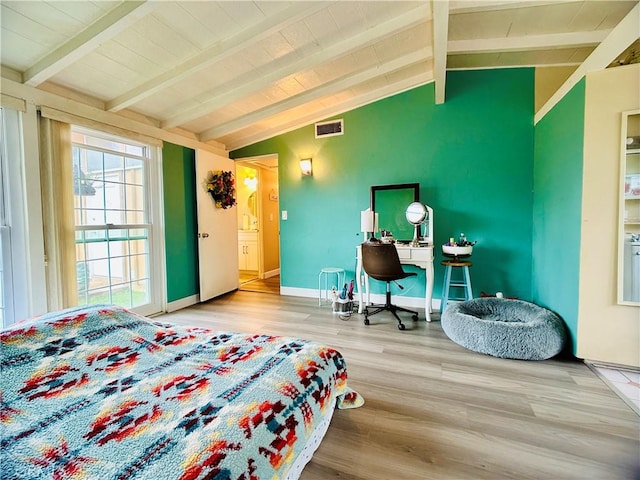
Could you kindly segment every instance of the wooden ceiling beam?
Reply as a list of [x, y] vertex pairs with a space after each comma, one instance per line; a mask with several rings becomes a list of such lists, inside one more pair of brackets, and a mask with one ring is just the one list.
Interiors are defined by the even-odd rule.
[[405, 78], [370, 92], [359, 95], [329, 107], [314, 111], [304, 116], [300, 116], [293, 120], [283, 123], [271, 128], [262, 129], [256, 134], [243, 135], [239, 141], [230, 140], [229, 144], [225, 144], [229, 151], [234, 150], [287, 132], [340, 114], [420, 86], [433, 81], [433, 72], [429, 69], [422, 73]]
[[118, 34], [145, 16], [158, 7], [158, 2], [150, 1], [132, 1], [123, 2], [56, 49], [47, 55], [23, 73], [23, 83], [30, 86], [37, 86], [49, 79]]
[[452, 0], [450, 3], [450, 12], [452, 15], [457, 14], [472, 13], [499, 10], [503, 10], [554, 5], [583, 2], [585, 0]]
[[174, 132], [161, 129], [156, 126], [123, 116], [123, 114], [112, 113], [88, 104], [37, 88], [28, 86], [22, 83], [2, 78], [2, 93], [26, 101], [27, 105], [31, 104], [39, 107], [47, 107], [72, 116], [81, 117], [88, 122], [102, 123], [109, 126], [126, 130], [191, 148], [203, 148], [221, 155], [226, 155], [225, 145], [215, 141], [203, 143], [194, 138]]
[[423, 61], [432, 56], [431, 48], [425, 48], [402, 56], [385, 63], [327, 83], [315, 88], [310, 89], [281, 101], [201, 132], [198, 135], [199, 140], [205, 142], [211, 139], [215, 139], [242, 129], [252, 124], [285, 111], [315, 100], [324, 96], [330, 95], [353, 87], [379, 76], [385, 75], [410, 65]]
[[179, 112], [161, 123], [163, 128], [170, 128], [187, 123], [208, 114], [233, 102], [269, 87], [274, 83], [293, 74], [312, 68], [316, 65], [322, 64], [335, 58], [344, 56], [373, 42], [413, 27], [429, 19], [431, 13], [428, 5], [422, 5], [401, 15], [368, 29], [361, 33], [340, 41], [321, 50], [297, 60], [291, 60], [290, 55], [286, 55], [272, 62], [264, 69], [253, 72], [253, 78], [238, 85], [236, 78], [223, 85], [217, 86], [212, 96], [210, 91], [205, 94], [196, 107], [191, 107]]
[[599, 30], [588, 32], [578, 32], [523, 36], [519, 37], [506, 37], [462, 40], [448, 41], [448, 54], [464, 54], [521, 51], [588, 46], [598, 45], [601, 42], [608, 36], [611, 30]]
[[600, 44], [594, 50], [587, 58], [569, 77], [541, 108], [534, 116], [534, 123], [537, 124], [586, 74], [596, 71], [604, 70], [615, 58], [640, 37], [640, 3], [638, 3], [618, 24]]
[[433, 10], [433, 38], [434, 60], [435, 98], [435, 104], [441, 104], [445, 102], [446, 67], [448, 49], [448, 34], [449, 12], [449, 0], [432, 0]]
[[236, 54], [249, 46], [258, 42], [322, 9], [328, 8], [333, 2], [319, 2], [312, 4], [305, 2], [299, 2], [280, 12], [226, 40], [217, 43], [181, 64], [113, 99], [107, 103], [107, 110], [112, 111], [118, 111], [128, 107], [190, 76], [207, 67]]

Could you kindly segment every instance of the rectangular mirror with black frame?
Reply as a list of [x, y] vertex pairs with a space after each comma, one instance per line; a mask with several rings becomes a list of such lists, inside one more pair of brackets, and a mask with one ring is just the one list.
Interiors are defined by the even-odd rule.
[[378, 226], [379, 230], [387, 230], [391, 232], [396, 240], [403, 241], [411, 241], [414, 236], [414, 226], [407, 221], [405, 213], [407, 208], [411, 203], [420, 201], [420, 191], [419, 183], [409, 183], [405, 184], [399, 184], [372, 186], [370, 190], [370, 209], [378, 214]]

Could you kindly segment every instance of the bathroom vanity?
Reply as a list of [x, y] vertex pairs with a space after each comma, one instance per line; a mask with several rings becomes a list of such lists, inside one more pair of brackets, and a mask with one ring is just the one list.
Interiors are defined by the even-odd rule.
[[258, 230], [238, 230], [238, 248], [239, 270], [247, 270], [251, 271], [258, 270]]

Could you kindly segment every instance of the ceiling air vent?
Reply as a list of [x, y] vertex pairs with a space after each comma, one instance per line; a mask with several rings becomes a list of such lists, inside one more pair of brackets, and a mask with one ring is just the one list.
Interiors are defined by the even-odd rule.
[[343, 126], [343, 119], [339, 119], [326, 122], [320, 122], [315, 124], [315, 138], [327, 137], [330, 136], [343, 135], [344, 131]]

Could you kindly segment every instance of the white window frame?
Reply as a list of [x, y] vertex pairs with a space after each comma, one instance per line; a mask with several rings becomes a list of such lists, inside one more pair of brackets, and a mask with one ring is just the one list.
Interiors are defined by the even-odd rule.
[[3, 164], [3, 188], [5, 212], [5, 221], [8, 227], [4, 234], [9, 236], [11, 268], [5, 288], [10, 288], [13, 318], [5, 322], [5, 328], [10, 323], [47, 312], [47, 298], [42, 217], [38, 139], [37, 116], [34, 105], [27, 104], [26, 111], [22, 112], [2, 107], [2, 122], [0, 126], [3, 130], [2, 154], [5, 160]]
[[2, 309], [2, 327], [7, 326], [14, 322], [15, 317], [14, 312], [13, 280], [12, 269], [11, 240], [11, 229], [8, 225], [8, 214], [5, 213], [5, 205], [9, 206], [4, 197], [8, 192], [8, 186], [4, 179], [7, 177], [7, 160], [4, 118], [4, 109], [0, 109], [0, 144], [2, 147], [0, 150], [0, 255], [1, 259], [0, 280], [1, 285], [0, 292], [0, 309]]
[[[148, 223], [143, 226], [149, 229], [149, 280], [150, 284], [149, 297], [149, 303], [131, 309], [137, 313], [147, 316], [156, 314], [166, 311], [165, 251], [162, 179], [161, 174], [161, 151], [159, 147], [141, 142], [122, 136], [118, 136], [79, 126], [73, 125], [72, 130], [77, 132], [112, 141], [144, 147], [148, 152], [148, 161], [145, 170], [145, 208], [148, 213]], [[121, 228], [128, 229], [140, 227], [140, 225], [126, 224], [128, 225], [107, 225], [106, 229], [117, 229]], [[91, 229], [93, 228], [76, 226], [76, 229]]]

